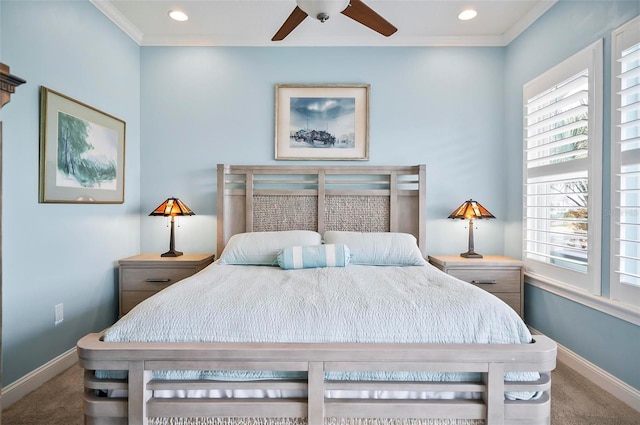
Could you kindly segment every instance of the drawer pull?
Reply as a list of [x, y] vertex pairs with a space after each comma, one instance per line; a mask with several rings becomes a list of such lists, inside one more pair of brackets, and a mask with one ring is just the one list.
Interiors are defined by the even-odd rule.
[[145, 279], [146, 282], [155, 283], [164, 283], [169, 282], [172, 280], [169, 278], [149, 278]]
[[472, 280], [471, 283], [474, 284], [496, 284], [497, 282], [497, 280]]

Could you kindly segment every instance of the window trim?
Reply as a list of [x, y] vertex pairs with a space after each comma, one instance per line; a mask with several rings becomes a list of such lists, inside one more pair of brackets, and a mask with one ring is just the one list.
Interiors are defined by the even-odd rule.
[[640, 326], [640, 311], [628, 305], [604, 296], [591, 294], [586, 291], [579, 289], [540, 275], [530, 272], [525, 267], [525, 283], [532, 286], [537, 287], [548, 292], [561, 297], [625, 321]]
[[[590, 231], [588, 249], [590, 259], [587, 274], [567, 269], [527, 258], [525, 243], [522, 248], [522, 255], [526, 269], [544, 281], [552, 281], [559, 285], [600, 296], [602, 292], [602, 221], [601, 216], [602, 204], [603, 121], [604, 57], [603, 40], [599, 39], [587, 47], [546, 71], [523, 86], [523, 202], [522, 241], [527, 239], [526, 231], [527, 163], [526, 131], [527, 123], [526, 102], [529, 92], [540, 93], [573, 76], [582, 69], [587, 68], [591, 84], [588, 96], [589, 112], [589, 152], [587, 169], [589, 181], [589, 212], [588, 227]], [[588, 283], [582, 287], [561, 281], [576, 281], [589, 279]]]

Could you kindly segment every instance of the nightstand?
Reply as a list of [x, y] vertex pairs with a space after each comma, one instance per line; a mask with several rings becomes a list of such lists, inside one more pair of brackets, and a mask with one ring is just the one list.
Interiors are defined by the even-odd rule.
[[119, 316], [124, 315], [136, 305], [165, 288], [203, 269], [214, 261], [214, 254], [185, 254], [178, 257], [162, 257], [158, 254], [142, 254], [119, 260]]
[[523, 303], [523, 261], [501, 256], [486, 255], [482, 258], [467, 258], [450, 255], [428, 256], [430, 263], [446, 273], [468, 282], [489, 292], [501, 299], [510, 306], [522, 317], [524, 312]]

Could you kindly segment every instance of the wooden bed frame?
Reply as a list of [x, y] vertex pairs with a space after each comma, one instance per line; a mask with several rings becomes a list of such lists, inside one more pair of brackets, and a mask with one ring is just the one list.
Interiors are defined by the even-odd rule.
[[[555, 368], [556, 344], [547, 337], [537, 335], [531, 344], [421, 344], [211, 343], [108, 343], [101, 340], [101, 334], [89, 334], [78, 342], [79, 363], [85, 370], [84, 412], [86, 425], [148, 424], [152, 425], [239, 424], [268, 425], [377, 424], [438, 424], [535, 425], [550, 424], [550, 371]], [[386, 231], [412, 233], [417, 239], [421, 250], [425, 255], [425, 166], [240, 166], [218, 165], [218, 255], [234, 233], [254, 231], [304, 229], [322, 232], [329, 230]], [[309, 378], [302, 380], [232, 382], [216, 381], [162, 381], [152, 379], [152, 370], [305, 370]], [[324, 371], [378, 371], [479, 372], [483, 380], [476, 382], [416, 382], [326, 381]], [[162, 389], [293, 389], [306, 391], [304, 398], [255, 399], [165, 399], [154, 397], [154, 390]], [[447, 400], [332, 399], [325, 397], [325, 390], [456, 391], [481, 393], [481, 399]], [[504, 380], [504, 371], [539, 371], [542, 378], [533, 382], [510, 382]], [[542, 394], [538, 399], [524, 401], [505, 400], [504, 391], [536, 391]], [[129, 379], [96, 379], [94, 370], [127, 370]], [[118, 398], [105, 397], [104, 393], [111, 390], [125, 390], [127, 394]]]

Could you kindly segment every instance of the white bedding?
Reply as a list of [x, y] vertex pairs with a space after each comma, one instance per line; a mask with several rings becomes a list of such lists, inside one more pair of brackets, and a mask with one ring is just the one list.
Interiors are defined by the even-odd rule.
[[531, 341], [531, 335], [519, 316], [503, 302], [491, 294], [446, 274], [429, 265], [404, 267], [351, 265], [344, 267], [286, 270], [275, 267], [223, 265], [214, 263], [201, 272], [168, 288], [137, 306], [107, 331], [104, 341], [159, 341], [280, 342], [379, 342], [402, 343], [432, 342], [455, 343], [527, 343]]
[[[288, 270], [266, 266], [223, 265], [216, 262], [197, 274], [171, 286], [138, 305], [106, 332], [104, 341], [179, 342], [215, 341], [220, 342], [289, 342], [484, 343], [506, 344], [531, 342], [531, 335], [520, 317], [508, 306], [495, 296], [446, 274], [430, 265], [401, 267], [350, 265], [346, 267]], [[303, 372], [248, 371], [155, 371], [154, 379], [209, 379], [232, 380], [306, 377]], [[466, 373], [394, 372], [327, 372], [326, 379], [413, 380], [466, 380], [479, 378]], [[539, 378], [537, 373], [506, 373], [506, 380], [533, 380]], [[98, 371], [97, 377], [117, 377], [108, 371]]]

